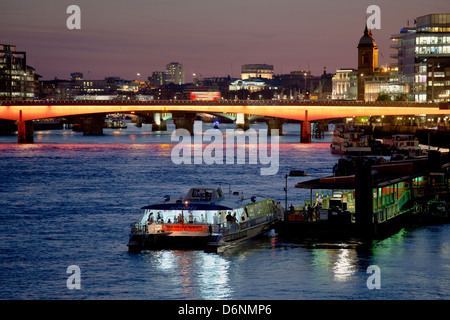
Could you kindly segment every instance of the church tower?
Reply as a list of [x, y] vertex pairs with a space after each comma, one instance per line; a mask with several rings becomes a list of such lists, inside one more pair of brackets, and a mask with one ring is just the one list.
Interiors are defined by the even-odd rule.
[[376, 43], [372, 36], [372, 32], [368, 29], [366, 24], [364, 34], [361, 38], [358, 45], [358, 91], [357, 100], [364, 101], [364, 79], [368, 76], [373, 75], [378, 67], [378, 48]]

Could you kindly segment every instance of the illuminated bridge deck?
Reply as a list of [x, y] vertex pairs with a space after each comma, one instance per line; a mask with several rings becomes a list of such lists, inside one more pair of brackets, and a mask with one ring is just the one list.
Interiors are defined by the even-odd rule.
[[[307, 120], [311, 121], [325, 119], [358, 116], [407, 115], [439, 115], [450, 114], [447, 103], [396, 102], [376, 102], [342, 101], [330, 100], [326, 101], [310, 100], [306, 101], [292, 100], [227, 100], [205, 101], [177, 100], [165, 100], [143, 101], [131, 100], [109, 101], [93, 100], [59, 101], [35, 100], [33, 101], [0, 101], [0, 119], [19, 120], [21, 110], [23, 121], [76, 115], [102, 113], [163, 112], [168, 113], [172, 112], [233, 113], [240, 113], [304, 121]], [[307, 119], [304, 118], [307, 110]]]

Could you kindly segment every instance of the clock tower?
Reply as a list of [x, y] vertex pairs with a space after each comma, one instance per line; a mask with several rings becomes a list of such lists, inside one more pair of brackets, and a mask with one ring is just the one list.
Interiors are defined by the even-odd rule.
[[378, 48], [376, 43], [372, 36], [372, 32], [368, 29], [366, 24], [364, 34], [361, 38], [358, 45], [358, 91], [357, 100], [364, 101], [364, 79], [368, 76], [373, 75], [378, 67]]

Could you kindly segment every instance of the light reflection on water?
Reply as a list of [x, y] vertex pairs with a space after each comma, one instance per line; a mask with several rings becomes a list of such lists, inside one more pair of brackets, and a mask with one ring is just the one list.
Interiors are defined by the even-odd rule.
[[208, 300], [227, 299], [231, 299], [233, 291], [229, 282], [230, 262], [220, 255], [212, 254], [207, 254], [197, 251], [163, 250], [152, 252], [146, 252], [142, 253], [151, 261], [147, 269], [140, 270], [143, 274], [147, 273], [152, 277], [163, 272], [166, 277], [166, 289], [172, 287], [176, 287], [180, 290], [179, 297], [183, 299], [203, 299]]
[[333, 266], [334, 278], [338, 281], [345, 281], [355, 273], [356, 265], [356, 260], [353, 252], [347, 249], [340, 249], [337, 253], [336, 259]]

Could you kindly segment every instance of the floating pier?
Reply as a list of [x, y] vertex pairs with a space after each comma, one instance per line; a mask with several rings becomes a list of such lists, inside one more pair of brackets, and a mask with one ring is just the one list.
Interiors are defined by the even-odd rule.
[[450, 186], [449, 179], [450, 157], [448, 153], [442, 153], [438, 151], [430, 151], [426, 157], [416, 158], [379, 164], [374, 163], [363, 157], [356, 158], [354, 174], [345, 176], [330, 176], [297, 183], [295, 187], [310, 190], [310, 199], [304, 199], [304, 203], [296, 208], [292, 207], [284, 212], [284, 217], [277, 222], [275, 229], [280, 236], [297, 239], [315, 237], [345, 237], [372, 238], [394, 233], [406, 226], [427, 223], [444, 223], [449, 222], [449, 196]]

